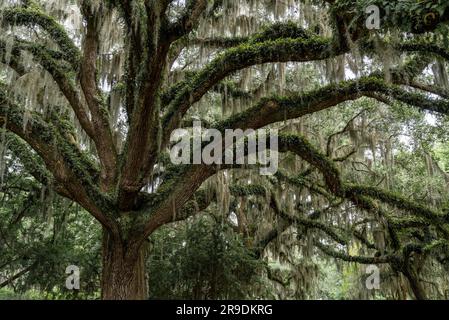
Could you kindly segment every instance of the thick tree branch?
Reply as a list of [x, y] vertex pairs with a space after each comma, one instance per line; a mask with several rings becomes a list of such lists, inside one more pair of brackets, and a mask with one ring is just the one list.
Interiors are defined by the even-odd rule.
[[163, 118], [164, 138], [174, 129], [178, 126], [179, 122], [192, 104], [196, 102], [208, 91], [227, 76], [236, 71], [258, 64], [269, 63], [267, 62], [307, 61], [320, 60], [341, 54], [342, 51], [332, 40], [316, 37], [304, 39], [303, 38], [293, 39], [279, 39], [275, 41], [271, 40], [259, 43], [249, 43], [227, 50], [208, 65], [191, 80], [181, 86], [177, 94], [168, 107], [167, 115]]
[[[91, 138], [95, 138], [95, 132], [79, 94], [74, 87], [71, 80], [67, 76], [66, 72], [50, 54], [46, 49], [34, 44], [15, 41], [11, 51], [11, 58], [9, 63], [13, 69], [21, 75], [25, 73], [24, 67], [20, 62], [21, 51], [24, 50], [30, 52], [35, 58], [38, 63], [52, 76], [62, 93], [66, 98], [76, 115], [78, 120], [85, 131]], [[0, 41], [0, 54], [5, 53], [5, 43]]]
[[29, 144], [43, 160], [47, 168], [58, 183], [65, 187], [72, 197], [94, 216], [98, 220], [110, 230], [114, 230], [114, 224], [112, 221], [113, 210], [111, 201], [98, 190], [95, 182], [95, 176], [91, 175], [96, 171], [90, 160], [78, 150], [77, 146], [73, 145], [68, 137], [56, 127], [51, 125], [46, 122], [37, 114], [32, 114], [26, 122], [23, 117], [25, 111], [9, 101], [3, 88], [0, 88], [0, 125], [19, 136]]
[[82, 10], [87, 22], [86, 29], [86, 36], [84, 40], [82, 62], [80, 72], [80, 80], [81, 86], [92, 116], [92, 125], [96, 132], [93, 137], [102, 166], [101, 179], [101, 186], [104, 191], [110, 191], [113, 186], [116, 177], [117, 161], [117, 153], [104, 102], [101, 96], [101, 92], [98, 86], [97, 79], [97, 57], [99, 42], [98, 25], [100, 18], [98, 14], [94, 14], [89, 6], [82, 6]]
[[34, 6], [27, 8], [23, 8], [19, 7], [7, 8], [0, 13], [3, 19], [2, 22], [7, 24], [32, 27], [37, 25], [47, 32], [53, 41], [59, 46], [61, 53], [64, 57], [72, 66], [74, 70], [77, 70], [80, 62], [80, 52], [79, 50], [70, 38], [63, 27], [53, 18]]
[[191, 32], [197, 25], [199, 21], [201, 16], [205, 11], [208, 4], [208, 0], [187, 0], [185, 11], [181, 18], [173, 24], [169, 26], [168, 32], [169, 36], [171, 42], [175, 41]]
[[[441, 99], [432, 99], [420, 94], [409, 92], [396, 85], [389, 85], [381, 79], [376, 77], [369, 77], [356, 80], [347, 81], [334, 85], [330, 85], [323, 88], [300, 95], [288, 97], [275, 97], [262, 99], [260, 103], [253, 107], [222, 122], [215, 125], [216, 128], [220, 130], [226, 128], [234, 129], [238, 128], [245, 129], [249, 128], [258, 129], [270, 124], [294, 118], [298, 118], [308, 114], [314, 113], [328, 108], [349, 100], [354, 100], [364, 96], [377, 98], [376, 94], [384, 95], [423, 110], [438, 112], [444, 114], [449, 114], [449, 101]], [[253, 117], [256, 113], [259, 117]]]
[[325, 245], [318, 241], [315, 241], [314, 244], [317, 247], [324, 253], [329, 256], [348, 262], [355, 262], [361, 264], [380, 264], [391, 263], [399, 259], [394, 255], [386, 255], [377, 257], [355, 256], [349, 255], [340, 251], [335, 250], [329, 246]]
[[41, 158], [32, 152], [29, 147], [27, 143], [20, 139], [14, 134], [8, 132], [6, 133], [7, 141], [7, 145], [9, 150], [19, 159], [21, 163], [24, 167], [27, 172], [31, 175], [41, 184], [45, 186], [52, 185], [56, 192], [67, 198], [72, 199], [70, 194], [65, 187], [61, 185], [56, 183], [53, 178], [51, 173], [47, 169]]

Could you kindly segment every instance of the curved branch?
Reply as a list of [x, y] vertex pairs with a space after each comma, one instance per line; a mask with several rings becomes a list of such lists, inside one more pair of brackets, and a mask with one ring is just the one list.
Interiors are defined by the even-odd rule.
[[[67, 77], [67, 73], [47, 51], [40, 46], [29, 43], [18, 42], [16, 41], [13, 45], [11, 53], [11, 57], [10, 64], [13, 63], [12, 67], [18, 72], [25, 72], [24, 67], [19, 64], [17, 65], [22, 50], [30, 52], [35, 58], [38, 63], [50, 74], [69, 103], [82, 127], [88, 135], [93, 139], [97, 136], [83, 104], [80, 96], [74, 87], [71, 80]], [[2, 53], [5, 47], [0, 41], [0, 53]]]
[[28, 8], [16, 7], [4, 9], [1, 13], [4, 23], [11, 25], [17, 25], [31, 27], [37, 25], [47, 32], [52, 39], [59, 47], [64, 58], [70, 63], [74, 70], [77, 70], [80, 62], [81, 55], [79, 50], [70, 38], [63, 27], [53, 18], [34, 6]]
[[[65, 187], [72, 197], [94, 216], [101, 223], [110, 230], [115, 230], [112, 215], [114, 211], [110, 199], [101, 193], [96, 186], [95, 181], [96, 170], [90, 161], [71, 141], [70, 137], [65, 136], [70, 133], [59, 131], [64, 125], [51, 125], [43, 120], [38, 114], [33, 114], [24, 122], [24, 117], [25, 111], [7, 99], [5, 91], [0, 86], [0, 124], [10, 131], [19, 136], [29, 144], [43, 160], [48, 170], [50, 170], [56, 181]], [[110, 212], [105, 214], [102, 212]]]
[[220, 130], [241, 128], [245, 129], [249, 128], [258, 129], [270, 124], [290, 119], [297, 118], [326, 109], [346, 101], [357, 99], [364, 96], [381, 99], [377, 94], [386, 95], [399, 101], [424, 110], [442, 113], [448, 115], [449, 113], [449, 101], [442, 99], [432, 99], [420, 94], [409, 92], [398, 86], [389, 84], [377, 77], [368, 77], [355, 80], [346, 81], [335, 85], [330, 85], [305, 94], [288, 97], [274, 97], [262, 99], [257, 105], [224, 121], [217, 123], [214, 127]]
[[206, 9], [208, 4], [208, 0], [188, 0], [185, 8], [185, 12], [179, 20], [173, 24], [168, 27], [168, 32], [171, 42], [175, 41], [183, 36], [188, 34], [195, 28], [199, 21], [201, 16]]
[[448, 61], [449, 61], [449, 52], [447, 48], [441, 47], [437, 45], [429, 43], [415, 42], [407, 42], [396, 45], [395, 44], [395, 48], [400, 51], [407, 52], [420, 52], [424, 54], [432, 53], [433, 54], [441, 57]]
[[[440, 227], [447, 223], [447, 216], [443, 214], [407, 199], [397, 194], [385, 191], [375, 187], [346, 184], [345, 187], [345, 191], [347, 195], [351, 197], [355, 195], [359, 195], [379, 200], [383, 202], [394, 206], [400, 209], [408, 211], [420, 217], [421, 217], [435, 225]], [[449, 228], [445, 233], [449, 236]]]
[[349, 255], [340, 251], [337, 251], [326, 245], [321, 244], [319, 241], [314, 241], [314, 245], [327, 255], [335, 258], [341, 260], [348, 262], [355, 262], [361, 264], [381, 264], [390, 263], [394, 262], [398, 260], [398, 256], [394, 255], [386, 255], [377, 257], [355, 256]]
[[247, 43], [231, 49], [227, 50], [194, 76], [191, 80], [176, 86], [181, 89], [169, 105], [167, 113], [163, 119], [164, 135], [165, 140], [170, 132], [178, 126], [180, 121], [192, 104], [198, 101], [208, 91], [227, 76], [236, 71], [258, 64], [273, 62], [284, 62], [293, 61], [300, 62], [320, 60], [336, 56], [344, 52], [337, 43], [331, 40], [315, 36], [309, 38], [285, 39], [269, 40], [264, 42], [254, 43]]
[[70, 194], [65, 187], [60, 184], [56, 183], [53, 178], [51, 173], [47, 169], [41, 158], [36, 155], [32, 151], [26, 143], [20, 139], [14, 134], [7, 132], [6, 135], [8, 148], [19, 160], [24, 167], [27, 172], [31, 175], [40, 183], [45, 186], [52, 185], [56, 192], [62, 195], [67, 198], [71, 199], [72, 198]]

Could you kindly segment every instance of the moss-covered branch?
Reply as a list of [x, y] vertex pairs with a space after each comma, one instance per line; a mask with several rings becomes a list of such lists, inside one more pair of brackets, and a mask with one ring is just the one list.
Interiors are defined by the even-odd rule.
[[[24, 66], [21, 65], [20, 60], [21, 51], [27, 51], [32, 54], [36, 62], [40, 64], [52, 77], [55, 81], [62, 93], [66, 98], [78, 119], [82, 127], [89, 136], [94, 139], [97, 135], [90, 120], [80, 96], [76, 89], [72, 79], [70, 79], [66, 69], [55, 59], [57, 54], [57, 53], [48, 50], [41, 45], [20, 41], [15, 41], [12, 46], [10, 63], [17, 72], [25, 73]], [[4, 43], [0, 42], [0, 55], [4, 49]]]
[[421, 94], [407, 91], [396, 85], [388, 84], [382, 79], [375, 77], [369, 77], [356, 80], [347, 81], [334, 85], [330, 85], [304, 94], [287, 97], [274, 96], [270, 98], [264, 98], [255, 106], [239, 114], [237, 114], [228, 119], [214, 125], [217, 129], [222, 130], [226, 128], [230, 128], [234, 129], [239, 128], [245, 129], [249, 128], [258, 129], [273, 123], [301, 117], [305, 115], [314, 113], [337, 105], [343, 102], [356, 99], [365, 96], [376, 98], [380, 98], [378, 95], [390, 97], [399, 101], [424, 110], [438, 112], [444, 114], [449, 114], [449, 101], [442, 99], [433, 99]]
[[216, 202], [216, 198], [217, 194], [216, 194], [215, 190], [209, 190], [201, 189], [194, 194], [193, 199], [186, 203], [180, 211], [174, 215], [172, 222], [184, 220], [202, 211], [203, 211], [209, 207], [211, 203]]
[[263, 28], [260, 32], [250, 37], [225, 37], [203, 38], [195, 38], [187, 40], [187, 45], [197, 45], [205, 47], [224, 48], [229, 48], [238, 46], [247, 43], [255, 43], [264, 42], [270, 40], [274, 41], [282, 38], [287, 39], [289, 38], [294, 39], [301, 38], [305, 39], [311, 37], [311, 33], [292, 22], [276, 22]]
[[325, 179], [327, 187], [329, 188], [331, 192], [339, 196], [341, 195], [342, 185], [339, 172], [332, 161], [331, 161], [320, 152], [313, 147], [305, 138], [295, 135], [279, 135], [279, 152], [285, 152], [289, 151], [298, 155], [320, 171], [323, 175]]
[[[199, 22], [200, 18], [207, 8], [208, 4], [208, 0], [188, 0], [186, 4], [185, 11], [179, 20], [169, 26], [168, 31], [169, 36], [171, 37], [171, 41], [175, 41], [181, 37], [189, 33], [196, 27]], [[170, 1], [164, 1], [169, 2]]]
[[360, 256], [356, 256], [350, 255], [340, 251], [335, 250], [329, 246], [323, 244], [318, 241], [314, 241], [314, 245], [318, 248], [325, 254], [334, 258], [348, 262], [353, 262], [361, 264], [382, 264], [391, 263], [399, 258], [394, 255], [387, 255], [376, 257]]
[[237, 197], [258, 196], [266, 196], [267, 192], [267, 191], [263, 186], [251, 184], [247, 185], [236, 184], [229, 187], [229, 190], [233, 196]]
[[[92, 34], [97, 35], [96, 27], [89, 21], [82, 66], [80, 80], [87, 103], [90, 108], [92, 118], [92, 122], [83, 101], [74, 83], [75, 73], [78, 69], [81, 59], [80, 51], [69, 37], [64, 29], [56, 20], [44, 13], [33, 1], [31, 6], [23, 7], [16, 7], [8, 8], [3, 11], [4, 22], [13, 25], [22, 25], [30, 27], [38, 26], [46, 31], [59, 47], [60, 51], [48, 50], [42, 45], [19, 40], [14, 43], [12, 52], [14, 56], [13, 63], [20, 55], [21, 51], [25, 50], [31, 53], [39, 64], [52, 76], [74, 111], [82, 127], [95, 144], [101, 161], [106, 169], [105, 180], [115, 173], [115, 164], [116, 154], [108, 119], [107, 114], [101, 104], [101, 93], [97, 86], [96, 71], [96, 62], [97, 43], [91, 41]], [[65, 59], [72, 66], [72, 70], [67, 70], [66, 66], [60, 61]], [[83, 7], [88, 6], [88, 2], [84, 2]]]
[[396, 45], [395, 48], [400, 51], [407, 52], [419, 52], [423, 54], [427, 54], [431, 53], [437, 56], [439, 56], [443, 58], [448, 61], [449, 61], [449, 50], [447, 50], [447, 48], [442, 47], [432, 43], [426, 43], [420, 42], [414, 41], [416, 42], [407, 42]]
[[350, 197], [357, 195], [373, 198], [396, 207], [399, 209], [407, 211], [430, 222], [436, 226], [443, 228], [444, 232], [449, 236], [449, 229], [443, 225], [448, 223], [448, 216], [439, 212], [409, 200], [397, 194], [380, 189], [375, 187], [355, 185], [348, 184], [344, 186], [346, 194]]
[[32, 151], [27, 143], [26, 143], [16, 135], [6, 131], [7, 146], [14, 156], [19, 159], [20, 162], [28, 173], [36, 179], [36, 181], [45, 186], [52, 186], [57, 193], [62, 195], [73, 200], [70, 194], [64, 186], [56, 182], [53, 177], [51, 173], [47, 169], [41, 157], [40, 157]]
[[70, 198], [75, 200], [93, 215], [105, 226], [112, 229], [113, 228], [112, 217], [114, 213], [113, 205], [111, 200], [108, 196], [101, 193], [97, 186], [98, 172], [95, 166], [85, 153], [81, 151], [67, 138], [65, 129], [67, 126], [62, 123], [55, 123], [56, 119], [52, 119], [53, 123], [46, 122], [39, 114], [33, 113], [24, 119], [25, 110], [10, 101], [7, 97], [5, 89], [0, 87], [0, 125], [22, 138], [43, 160], [47, 169], [51, 172], [56, 182], [65, 188], [70, 195]]
[[28, 8], [17, 7], [7, 8], [0, 13], [2, 17], [2, 23], [11, 25], [33, 27], [38, 26], [45, 30], [54, 42], [59, 46], [61, 53], [64, 57], [72, 66], [74, 70], [77, 70], [80, 60], [81, 55], [79, 50], [70, 38], [64, 28], [53, 18], [35, 6], [32, 6]]
[[50, 185], [52, 178], [51, 173], [47, 170], [41, 158], [36, 155], [31, 151], [29, 147], [24, 141], [20, 139], [14, 134], [6, 132], [7, 145], [9, 150], [18, 158], [24, 167], [27, 172], [33, 176], [36, 180], [44, 185]]
[[189, 80], [182, 84], [177, 86], [179, 90], [167, 108], [167, 113], [164, 117], [163, 121], [164, 133], [164, 139], [169, 138], [169, 133], [178, 126], [180, 120], [193, 103], [197, 102], [200, 98], [214, 86], [226, 77], [236, 71], [258, 64], [272, 62], [305, 61], [321, 60], [341, 54], [342, 50], [330, 39], [323, 38], [315, 36], [304, 38], [284, 38], [254, 43], [250, 41], [237, 47], [227, 50]]
[[26, 73], [26, 68], [23, 64], [20, 58], [20, 52], [19, 48], [15, 47], [14, 46], [11, 50], [9, 58], [7, 54], [7, 45], [5, 41], [1, 40], [0, 41], [0, 63], [1, 63], [8, 66], [14, 70], [17, 74], [21, 76]]

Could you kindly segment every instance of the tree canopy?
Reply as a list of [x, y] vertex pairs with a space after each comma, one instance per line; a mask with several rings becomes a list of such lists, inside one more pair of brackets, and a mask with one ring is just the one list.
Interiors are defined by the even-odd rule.
[[[448, 299], [449, 181], [449, 80], [448, 75], [449, 3], [443, 0], [401, 1], [367, 0], [50, 0], [4, 0], [0, 2], [0, 170], [1, 174], [0, 243], [0, 288], [21, 292], [32, 290], [54, 297], [121, 299], [172, 298], [331, 298]], [[228, 130], [256, 130], [260, 137], [273, 130], [278, 130], [277, 150], [269, 146], [280, 159], [274, 175], [260, 175], [261, 163], [175, 164], [170, 157], [173, 131], [181, 128], [193, 133], [196, 123], [223, 134]], [[75, 292], [65, 289], [65, 268], [73, 264], [82, 267], [81, 289]], [[366, 266], [380, 267], [382, 283], [377, 291], [365, 287]], [[220, 147], [221, 151], [237, 150], [237, 141]], [[251, 156], [248, 138], [242, 138], [243, 148]]]

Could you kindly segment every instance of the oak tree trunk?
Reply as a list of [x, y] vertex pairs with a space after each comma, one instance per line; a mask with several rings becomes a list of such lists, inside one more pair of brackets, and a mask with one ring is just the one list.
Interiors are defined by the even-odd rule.
[[102, 264], [103, 262], [101, 285], [101, 296], [103, 300], [143, 300], [147, 299], [148, 295], [145, 267], [146, 256], [144, 247], [139, 247], [127, 246], [121, 241], [114, 241], [105, 230], [103, 233], [103, 251]]
[[412, 290], [416, 300], [427, 300], [427, 296], [417, 273], [413, 270], [405, 270], [404, 274], [408, 280], [410, 286]]

